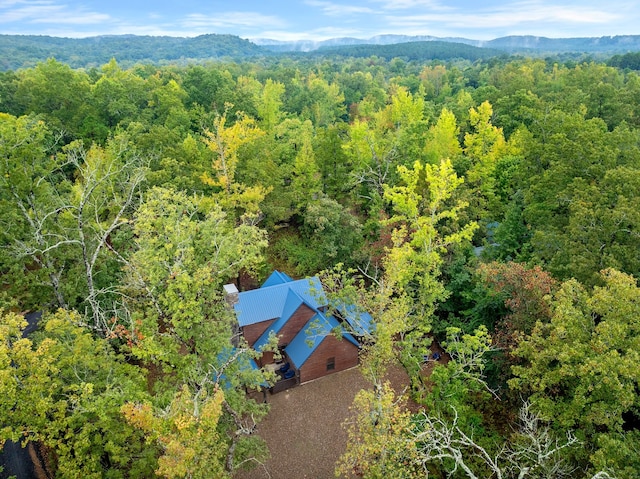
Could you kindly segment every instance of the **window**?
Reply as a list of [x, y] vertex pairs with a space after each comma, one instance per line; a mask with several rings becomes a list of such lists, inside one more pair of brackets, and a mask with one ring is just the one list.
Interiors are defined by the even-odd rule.
[[335, 370], [335, 357], [331, 357], [327, 359], [326, 368], [327, 371], [334, 370]]

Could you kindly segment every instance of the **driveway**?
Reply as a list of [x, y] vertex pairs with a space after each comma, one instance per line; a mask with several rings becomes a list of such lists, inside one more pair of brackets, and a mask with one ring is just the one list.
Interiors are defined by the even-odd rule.
[[[349, 409], [357, 392], [370, 386], [357, 367], [349, 370], [340, 372], [267, 397], [271, 406], [269, 414], [260, 424], [257, 432], [267, 443], [271, 456], [264, 466], [248, 472], [240, 472], [235, 476], [239, 479], [326, 479], [333, 478], [335, 464], [346, 447], [347, 434], [342, 424], [350, 415]], [[390, 370], [390, 379], [396, 390], [401, 390], [408, 385], [408, 377], [402, 368], [395, 367]]]

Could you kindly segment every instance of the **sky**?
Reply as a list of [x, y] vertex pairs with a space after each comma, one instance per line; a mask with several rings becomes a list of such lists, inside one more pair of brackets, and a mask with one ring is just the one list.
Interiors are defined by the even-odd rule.
[[512, 2], [493, 0], [346, 0], [338, 2], [323, 0], [237, 0], [233, 1], [177, 0], [140, 1], [136, 0], [0, 0], [0, 34], [23, 34], [78, 38], [105, 35], [127, 34], [190, 37], [212, 33], [237, 35], [246, 39], [268, 38], [278, 40], [322, 40], [338, 37], [368, 38], [383, 34], [424, 35], [439, 37], [460, 37], [478, 40], [487, 40], [510, 35], [531, 35], [558, 38], [640, 34], [640, 0], [527, 0]]

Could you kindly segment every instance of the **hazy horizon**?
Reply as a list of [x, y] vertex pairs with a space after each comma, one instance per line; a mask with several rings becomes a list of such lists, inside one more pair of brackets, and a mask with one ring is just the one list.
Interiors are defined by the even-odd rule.
[[184, 0], [178, 5], [174, 1], [158, 0], [150, 7], [148, 2], [115, 0], [110, 2], [74, 0], [0, 0], [0, 33], [78, 38], [105, 35], [139, 35], [193, 37], [211, 33], [236, 35], [246, 39], [301, 40], [319, 41], [339, 37], [368, 38], [379, 35], [425, 35], [439, 37], [460, 37], [477, 40], [487, 40], [512, 35], [529, 35], [553, 38], [614, 36], [640, 34], [640, 3], [631, 1], [613, 0], [604, 4], [597, 1], [565, 1], [530, 0], [511, 2], [489, 0], [479, 5], [469, 0], [443, 2], [439, 0], [390, 0], [352, 1], [340, 4], [323, 0], [260, 2], [254, 0], [233, 2]]

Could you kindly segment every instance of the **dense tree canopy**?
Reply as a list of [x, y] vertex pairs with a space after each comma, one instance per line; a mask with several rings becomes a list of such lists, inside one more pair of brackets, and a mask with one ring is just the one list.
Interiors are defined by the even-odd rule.
[[[371, 314], [375, 325], [361, 352], [363, 374], [374, 385], [357, 396], [347, 449], [337, 468], [340, 475], [366, 477], [541, 477], [634, 477], [638, 475], [639, 299], [636, 279], [640, 274], [640, 80], [629, 56], [603, 63], [500, 57], [485, 61], [417, 59], [414, 45], [401, 56], [391, 47], [384, 56], [340, 57], [326, 52], [313, 59], [288, 57], [234, 63], [124, 66], [116, 60], [82, 71], [54, 59], [0, 75], [0, 410], [0, 440], [38, 441], [48, 450], [48, 466], [58, 477], [231, 477], [240, 467], [261, 462], [267, 453], [254, 428], [267, 409], [246, 395], [247, 388], [267, 384], [274, 376], [247, 366], [258, 353], [245, 344], [223, 299], [222, 285], [234, 281], [241, 289], [252, 287], [275, 267], [297, 277], [318, 273], [335, 299], [356, 301]], [[399, 359], [410, 374], [413, 414], [384, 383], [386, 366]], [[44, 311], [38, 331], [23, 339], [23, 312]], [[444, 348], [442, 361], [424, 363], [438, 343]]]

